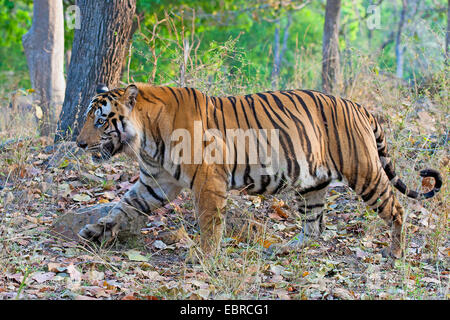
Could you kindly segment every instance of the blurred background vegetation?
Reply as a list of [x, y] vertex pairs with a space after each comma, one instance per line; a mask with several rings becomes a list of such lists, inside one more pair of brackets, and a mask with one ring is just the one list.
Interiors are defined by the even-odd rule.
[[[214, 83], [214, 91], [220, 91], [220, 82], [225, 80], [234, 84], [227, 89], [239, 92], [242, 84], [247, 90], [272, 88], [275, 38], [278, 31], [280, 47], [282, 45], [284, 33], [288, 32], [276, 86], [280, 88], [297, 87], [320, 89], [320, 78], [324, 16], [326, 0], [298, 1], [306, 5], [301, 7], [293, 5], [281, 6], [279, 1], [269, 0], [248, 1], [244, 0], [137, 0], [137, 17], [130, 49], [123, 70], [122, 82], [139, 81], [160, 84], [176, 83], [184, 50], [180, 36], [186, 38], [189, 51], [187, 74], [197, 82], [186, 81], [186, 85], [197, 86], [206, 91]], [[381, 1], [379, 25], [372, 29], [367, 27], [370, 5], [380, 1], [362, 0], [342, 1], [340, 28], [341, 67], [346, 81], [364, 64], [376, 73], [395, 74], [397, 66], [396, 55], [396, 36], [401, 16], [402, 0]], [[445, 69], [445, 33], [447, 21], [447, 0], [409, 0], [401, 36], [404, 51], [403, 80], [416, 85], [427, 82]], [[19, 89], [27, 89], [31, 87], [27, 64], [21, 40], [32, 24], [33, 0], [0, 0], [0, 93], [4, 100], [8, 100], [8, 94]], [[73, 29], [65, 28], [65, 50], [70, 53], [74, 33]], [[76, 2], [64, 0], [65, 8]], [[201, 77], [203, 83], [197, 83]]]

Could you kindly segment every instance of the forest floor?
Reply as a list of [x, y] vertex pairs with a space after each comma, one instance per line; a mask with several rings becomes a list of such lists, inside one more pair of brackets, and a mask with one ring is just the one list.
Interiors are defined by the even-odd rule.
[[[406, 250], [404, 258], [394, 261], [382, 257], [381, 250], [390, 243], [389, 229], [375, 213], [367, 209], [351, 190], [343, 185], [333, 184], [328, 193], [326, 229], [321, 237], [305, 249], [270, 255], [270, 247], [276, 243], [284, 243], [301, 231], [301, 219], [290, 209], [291, 193], [274, 196], [249, 196], [242, 192], [231, 192], [227, 208], [227, 230], [222, 241], [220, 258], [191, 263], [187, 260], [200, 237], [189, 192], [185, 191], [172, 203], [152, 213], [141, 235], [103, 248], [82, 245], [78, 241], [54, 234], [52, 225], [69, 212], [98, 204], [118, 201], [136, 180], [138, 165], [122, 156], [101, 165], [91, 163], [88, 155], [81, 153], [68, 142], [54, 149], [47, 140], [31, 135], [18, 139], [5, 132], [0, 136], [0, 194], [0, 299], [449, 299], [449, 271], [450, 243], [448, 235], [448, 203], [447, 176], [449, 165], [447, 137], [426, 134], [427, 126], [434, 125], [430, 130], [435, 131], [440, 122], [423, 121], [424, 131], [411, 131], [435, 143], [433, 151], [421, 147], [398, 127], [394, 113], [390, 119], [390, 133], [398, 142], [391, 147], [399, 174], [410, 185], [417, 187], [417, 167], [434, 167], [444, 174], [444, 187], [435, 198], [420, 203], [397, 194], [408, 215], [405, 226]], [[431, 120], [437, 114], [425, 109]], [[423, 115], [412, 115], [413, 120], [423, 119]], [[420, 122], [409, 121], [415, 125], [421, 126]]]

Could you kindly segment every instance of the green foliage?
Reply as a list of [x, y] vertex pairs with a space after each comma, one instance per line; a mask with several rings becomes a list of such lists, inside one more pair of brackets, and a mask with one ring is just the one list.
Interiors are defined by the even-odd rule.
[[24, 55], [21, 41], [23, 36], [31, 25], [32, 5], [32, 0], [22, 0], [18, 1], [4, 0], [0, 0], [0, 78], [1, 88], [6, 88], [18, 86], [29, 86], [29, 79], [26, 60]]
[[[249, 83], [257, 83], [262, 87], [270, 87], [274, 53], [274, 36], [276, 27], [280, 25], [280, 46], [289, 14], [292, 18], [286, 50], [282, 61], [278, 86], [284, 88], [301, 85], [305, 87], [316, 88], [320, 87], [320, 68], [325, 1], [312, 1], [301, 9], [297, 8], [305, 1], [282, 2], [275, 0], [137, 0], [137, 9], [141, 29], [134, 34], [130, 61], [126, 65], [123, 81], [149, 81], [157, 83], [172, 83], [179, 78], [183, 54], [181, 35], [188, 39], [191, 47], [188, 74], [201, 65], [205, 65], [202, 75], [205, 82], [218, 81], [224, 77], [241, 78]], [[340, 40], [340, 48], [346, 64], [353, 64], [358, 57], [353, 52], [369, 55], [377, 62], [377, 69], [381, 72], [395, 72], [396, 65], [395, 46], [395, 35], [399, 19], [400, 1], [383, 1], [381, 7], [381, 27], [370, 31], [367, 26], [367, 8], [373, 2], [369, 0], [342, 1]], [[445, 0], [422, 0], [415, 15], [411, 6], [402, 39], [406, 46], [404, 71], [405, 79], [417, 79], [439, 71], [443, 65], [443, 43], [447, 14]], [[28, 69], [21, 42], [22, 37], [31, 26], [33, 0], [0, 0], [0, 80], [5, 91], [30, 87]], [[74, 30], [65, 27], [65, 49], [70, 50], [73, 42]], [[154, 25], [169, 16], [172, 24], [165, 21], [158, 25], [156, 38], [152, 39], [152, 32]], [[64, 8], [73, 5], [75, 1], [64, 1]]]
[[[293, 75], [296, 56], [302, 49], [308, 48], [311, 55], [307, 58], [320, 58], [323, 23], [323, 15], [321, 5], [318, 1], [300, 10], [292, 10], [288, 7], [280, 8], [276, 6], [277, 1], [258, 1], [252, 2], [236, 0], [218, 1], [173, 1], [165, 2], [155, 1], [138, 1], [138, 12], [152, 9], [150, 13], [146, 14], [141, 22], [141, 30], [143, 35], [137, 32], [134, 37], [131, 65], [134, 81], [147, 81], [153, 67], [151, 54], [147, 47], [152, 44], [143, 41], [146, 37], [150, 39], [153, 26], [156, 22], [165, 18], [164, 9], [168, 12], [179, 12], [183, 9], [183, 18], [180, 13], [170, 15], [179, 33], [184, 27], [185, 37], [192, 36], [192, 24], [195, 24], [195, 38], [197, 57], [203, 63], [208, 64], [218, 53], [215, 49], [234, 39], [234, 51], [222, 61], [221, 70], [226, 67], [229, 73], [242, 69], [246, 77], [258, 77], [258, 81], [266, 84], [270, 83], [270, 76], [273, 62], [273, 39], [276, 25], [273, 20], [280, 19], [281, 26], [286, 25], [287, 15], [291, 11], [293, 21], [289, 30], [289, 36], [281, 75], [282, 84], [286, 84]], [[158, 61], [158, 71], [155, 82], [160, 83], [168, 82], [176, 78], [179, 71], [179, 63], [175, 61], [183, 53], [171, 42], [176, 40], [173, 32], [165, 24], [161, 24], [157, 30], [158, 38], [154, 45], [157, 55], [161, 55]]]
[[0, 47], [8, 47], [21, 41], [22, 36], [26, 33], [31, 23], [32, 0], [13, 1], [7, 0], [0, 0]]

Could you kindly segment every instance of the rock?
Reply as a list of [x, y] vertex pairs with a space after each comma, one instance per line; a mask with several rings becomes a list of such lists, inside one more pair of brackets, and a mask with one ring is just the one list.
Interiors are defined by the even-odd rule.
[[92, 174], [85, 172], [81, 172], [81, 181], [82, 179], [85, 183], [89, 183], [91, 181], [98, 183], [102, 183], [103, 181], [103, 179]]
[[[112, 202], [110, 203], [101, 204], [83, 208], [75, 211], [70, 211], [60, 217], [52, 224], [50, 232], [57, 237], [62, 238], [66, 241], [81, 241], [77, 233], [87, 224], [93, 224], [97, 222], [97, 220], [107, 215], [110, 211], [118, 202]], [[140, 229], [144, 226], [148, 219], [146, 215], [141, 215], [130, 223], [119, 232], [119, 240], [125, 240], [130, 237], [140, 235]]]
[[107, 203], [84, 208], [74, 211], [70, 211], [61, 216], [52, 224], [51, 229], [51, 233], [56, 236], [62, 237], [66, 240], [72, 240], [79, 241], [78, 232], [87, 224], [92, 224], [97, 222], [97, 220], [107, 215], [116, 203]]

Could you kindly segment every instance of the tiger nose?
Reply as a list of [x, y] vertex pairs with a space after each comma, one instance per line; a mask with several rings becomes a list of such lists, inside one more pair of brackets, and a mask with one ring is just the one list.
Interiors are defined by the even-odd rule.
[[78, 140], [77, 138], [77, 146], [83, 149], [85, 149], [87, 147], [87, 143], [85, 141], [81, 140]]

